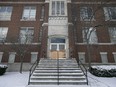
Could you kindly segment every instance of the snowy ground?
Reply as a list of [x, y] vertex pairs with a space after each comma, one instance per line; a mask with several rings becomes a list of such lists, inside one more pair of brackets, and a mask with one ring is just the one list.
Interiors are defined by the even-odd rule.
[[[28, 74], [28, 72], [24, 72], [21, 74], [18, 72], [7, 72], [2, 76], [0, 76], [0, 87], [27, 87], [28, 79], [29, 72]], [[89, 85], [88, 86], [84, 85], [79, 86], [75, 85], [74, 86], [68, 85], [62, 86], [64, 85], [56, 86], [54, 85], [50, 86], [52, 85], [37, 86], [38, 87], [116, 87], [115, 84], [116, 86], [116, 77], [110, 78], [96, 77], [92, 75], [89, 73], [88, 72], [89, 81]]]

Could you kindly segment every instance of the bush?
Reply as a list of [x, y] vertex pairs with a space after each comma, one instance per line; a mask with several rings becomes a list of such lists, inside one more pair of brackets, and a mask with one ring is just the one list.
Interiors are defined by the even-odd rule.
[[103, 69], [92, 67], [91, 68], [90, 74], [91, 73], [96, 76], [101, 77], [116, 77], [116, 69], [110, 69], [106, 70], [108, 69]]
[[5, 65], [0, 65], [0, 75], [3, 75], [6, 71], [7, 68], [9, 68]]

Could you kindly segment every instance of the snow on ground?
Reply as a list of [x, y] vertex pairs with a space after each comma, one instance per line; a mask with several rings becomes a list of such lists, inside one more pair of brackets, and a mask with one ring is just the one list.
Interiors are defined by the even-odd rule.
[[6, 72], [4, 75], [0, 76], [0, 87], [25, 87], [27, 85], [29, 73], [28, 72], [24, 72], [21, 74], [18, 72]]
[[[6, 72], [4, 75], [0, 76], [0, 87], [27, 87], [29, 73], [28, 72], [24, 72], [21, 74], [18, 72]], [[116, 77], [108, 78], [98, 77], [94, 76], [89, 73], [88, 72], [89, 81], [89, 85], [88, 86], [84, 85], [76, 86], [78, 85], [71, 86], [73, 85], [63, 85], [65, 86], [61, 85], [57, 86], [58, 85], [50, 85], [36, 86], [39, 87], [116, 87], [115, 85], [116, 83]], [[32, 85], [31, 87], [33, 87]]]

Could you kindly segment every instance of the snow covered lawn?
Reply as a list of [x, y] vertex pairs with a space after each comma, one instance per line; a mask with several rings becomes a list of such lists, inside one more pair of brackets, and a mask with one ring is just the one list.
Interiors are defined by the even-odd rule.
[[[2, 76], [0, 76], [0, 87], [27, 87], [28, 79], [29, 72], [28, 74], [28, 72], [24, 72], [21, 74], [18, 72], [7, 72]], [[89, 81], [89, 85], [88, 86], [84, 85], [79, 86], [78, 87], [116, 87], [115, 84], [116, 86], [116, 77], [110, 78], [106, 78], [98, 77], [94, 76], [89, 73], [88, 72]], [[70, 85], [64, 85], [66, 86], [60, 85], [61, 86], [54, 85], [50, 86], [52, 85], [44, 85], [42, 86], [36, 86], [39, 87], [77, 87], [77, 86], [77, 85], [72, 86]]]

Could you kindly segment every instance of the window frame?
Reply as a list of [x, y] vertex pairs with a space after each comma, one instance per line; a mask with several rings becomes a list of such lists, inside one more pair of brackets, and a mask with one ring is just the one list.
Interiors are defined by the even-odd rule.
[[[95, 19], [94, 18], [93, 11], [92, 7], [86, 7], [88, 6], [84, 7], [80, 7], [80, 20], [83, 21], [94, 21]], [[89, 10], [91, 10], [91, 12], [89, 13]], [[90, 14], [91, 14], [92, 15], [88, 15]]]
[[[0, 11], [0, 14], [1, 16], [0, 16], [0, 20], [2, 20], [2, 21], [10, 21], [12, 16], [13, 6], [0, 6], [0, 8], [4, 8], [4, 12], [2, 12]], [[11, 11], [10, 12], [8, 10], [10, 8]], [[1, 9], [0, 10], [1, 10]]]
[[[35, 21], [36, 19], [36, 13], [37, 9], [36, 11], [36, 6], [24, 6], [23, 10], [22, 19], [20, 20], [26, 21], [30, 21], [28, 20]], [[33, 15], [33, 17], [31, 17], [33, 12], [32, 11], [33, 7], [34, 8], [34, 12], [35, 11]], [[26, 9], [27, 10], [29, 14], [26, 13]]]
[[[83, 27], [83, 29], [82, 29], [83, 43], [87, 43], [87, 41], [86, 41], [86, 36], [87, 36], [87, 40], [89, 38], [89, 42], [90, 44], [95, 44], [98, 43], [98, 37], [97, 37], [97, 32], [96, 32], [96, 29], [92, 30], [92, 27], [90, 28], [89, 27]], [[90, 32], [91, 32], [91, 34], [90, 37], [89, 37]], [[91, 29], [91, 30], [90, 30]], [[92, 32], [91, 31], [92, 31]], [[86, 35], [87, 34], [87, 35]], [[91, 36], [92, 35], [92, 36]]]
[[55, 0], [51, 1], [51, 15], [54, 16], [65, 16], [66, 14], [65, 9], [66, 11], [65, 5], [65, 1], [61, 0], [63, 1], [56, 0], [58, 1], [53, 1]]
[[[0, 43], [2, 43], [5, 42], [8, 33], [8, 27], [0, 27]], [[3, 31], [5, 34], [3, 34]], [[5, 28], [6, 30], [4, 30]], [[1, 36], [3, 36], [2, 38]], [[3, 30], [4, 30], [4, 31]], [[2, 35], [3, 34], [3, 35]]]
[[116, 21], [116, 16], [114, 20], [112, 17], [112, 14], [111, 9], [115, 11], [115, 16], [116, 14], [116, 7], [105, 7], [102, 9], [104, 9], [105, 21], [109, 21], [108, 20], [112, 21]]
[[[116, 43], [116, 27], [110, 27], [108, 28], [110, 39], [111, 43]], [[112, 31], [111, 32], [111, 30], [112, 30]], [[114, 30], [115, 30], [115, 31], [114, 32]], [[115, 35], [112, 35], [113, 34]]]
[[[33, 42], [34, 36], [34, 27], [21, 27], [19, 35], [19, 43], [24, 44], [31, 44]], [[25, 35], [26, 33], [27, 32], [29, 32], [29, 30], [33, 30], [32, 34], [31, 35], [31, 36], [27, 36], [32, 38], [29, 38], [29, 41], [27, 37], [27, 41], [25, 41], [26, 39], [25, 40], [26, 36]], [[25, 34], [22, 34], [24, 36], [21, 36], [21, 34], [22, 30], [27, 31], [25, 32], [24, 32]], [[20, 39], [23, 37], [24, 37], [24, 39]], [[26, 34], [28, 35], [30, 34], [28, 33]], [[21, 42], [21, 40], [22, 40], [22, 41]], [[24, 41], [24, 42], [23, 43], [23, 41]]]

